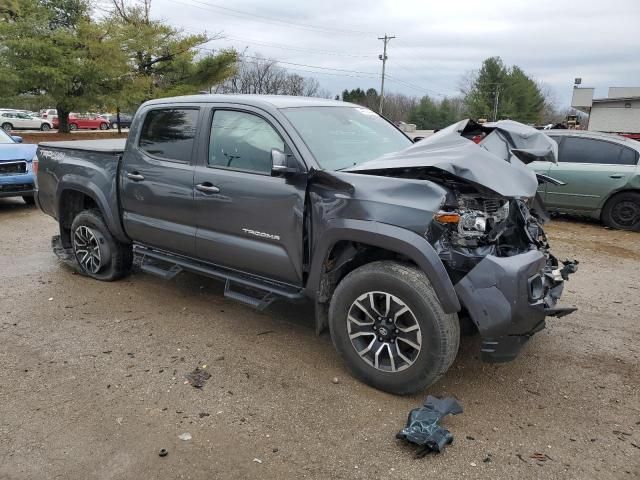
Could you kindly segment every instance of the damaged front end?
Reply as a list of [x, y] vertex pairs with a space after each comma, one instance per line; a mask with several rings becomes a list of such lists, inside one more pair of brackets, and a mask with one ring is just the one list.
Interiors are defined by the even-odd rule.
[[531, 206], [526, 200], [493, 198], [469, 195], [459, 195], [457, 204], [447, 206], [435, 216], [427, 235], [449, 273], [465, 313], [477, 327], [483, 339], [482, 352], [483, 360], [496, 362], [512, 360], [523, 344], [536, 332], [544, 328], [546, 316], [560, 317], [577, 310], [574, 308], [561, 308], [556, 306], [563, 290], [564, 282], [577, 268], [577, 261], [559, 262], [552, 254], [542, 226], [544, 218], [540, 203], [535, 200]]
[[525, 164], [535, 160], [557, 161], [557, 145], [542, 133], [518, 123], [507, 121], [481, 126], [464, 120], [403, 151], [351, 169], [356, 172], [432, 181], [446, 188], [447, 195], [439, 211], [435, 213], [425, 232], [425, 237], [434, 248], [446, 269], [462, 306], [461, 316], [470, 318], [482, 337], [482, 358], [486, 361], [499, 362], [514, 359], [523, 344], [536, 332], [544, 328], [546, 316], [561, 317], [577, 309], [557, 307], [565, 281], [577, 268], [577, 261], [559, 262], [551, 253], [543, 225], [548, 219], [537, 193], [538, 181], [554, 181], [547, 178], [538, 178]]

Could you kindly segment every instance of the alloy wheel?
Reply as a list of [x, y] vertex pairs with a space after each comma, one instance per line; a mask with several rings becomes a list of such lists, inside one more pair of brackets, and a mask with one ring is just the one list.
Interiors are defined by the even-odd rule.
[[354, 301], [349, 309], [347, 317], [348, 335], [353, 347], [361, 358], [370, 365], [379, 370], [387, 372], [398, 372], [409, 368], [416, 360], [421, 350], [422, 340], [420, 325], [411, 309], [399, 298], [389, 293], [377, 291], [373, 291], [362, 294]]
[[101, 269], [101, 254], [99, 242], [95, 234], [90, 228], [83, 225], [78, 227], [74, 233], [73, 242], [74, 252], [78, 262], [88, 272], [95, 274]]

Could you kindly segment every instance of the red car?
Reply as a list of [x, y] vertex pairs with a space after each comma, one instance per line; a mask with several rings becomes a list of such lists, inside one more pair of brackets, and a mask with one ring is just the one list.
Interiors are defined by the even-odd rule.
[[[69, 117], [69, 128], [73, 131], [79, 129], [96, 129], [105, 130], [109, 129], [109, 121], [101, 117], [86, 115], [80, 115], [72, 113]], [[55, 117], [52, 122], [53, 124], [53, 128], [59, 128], [59, 118]]]

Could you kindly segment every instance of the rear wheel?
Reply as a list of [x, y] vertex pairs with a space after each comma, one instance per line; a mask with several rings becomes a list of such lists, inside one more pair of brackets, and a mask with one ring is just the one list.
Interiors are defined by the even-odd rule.
[[74, 123], [71, 123], [69, 126], [70, 131], [74, 131], [78, 129], [78, 125]]
[[47, 123], [43, 123], [40, 128], [41, 131], [49, 131], [51, 128], [51, 126]]
[[101, 123], [99, 128], [101, 129], [99, 130], [105, 130], [109, 129], [109, 125], [106, 123]]
[[446, 372], [453, 362], [457, 353], [460, 337], [460, 326], [457, 315], [444, 312], [428, 279], [423, 272], [410, 265], [389, 261], [379, 261], [362, 266], [346, 276], [337, 287], [330, 304], [329, 319], [332, 340], [337, 350], [354, 376], [374, 387], [395, 394], [410, 394], [421, 390], [434, 383]]
[[624, 230], [632, 230], [636, 231], [640, 230], [640, 193], [636, 192], [622, 192], [615, 195], [610, 199], [606, 203], [602, 213], [602, 219], [605, 224], [612, 228]]
[[86, 210], [79, 213], [73, 221], [71, 228], [71, 242], [74, 254], [81, 272], [93, 278], [104, 281], [112, 281], [124, 277], [130, 272], [133, 257], [131, 246], [119, 242], [112, 236], [98, 211], [94, 210]]
[[111, 128], [113, 129], [117, 129], [118, 127], [118, 126], [117, 122], [112, 122], [111, 124]]
[[7, 133], [12, 131], [13, 127], [13, 125], [7, 122], [6, 122], [2, 124], [2, 129]]

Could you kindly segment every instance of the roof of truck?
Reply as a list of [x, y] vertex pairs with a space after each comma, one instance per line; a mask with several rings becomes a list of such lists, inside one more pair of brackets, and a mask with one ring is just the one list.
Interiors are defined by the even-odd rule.
[[263, 107], [268, 106], [274, 108], [286, 108], [316, 106], [345, 106], [358, 107], [362, 108], [361, 106], [341, 101], [311, 97], [276, 95], [259, 95], [237, 94], [202, 94], [196, 95], [182, 96], [156, 99], [147, 102], [146, 105], [150, 105], [180, 103], [212, 103], [216, 102], [242, 104]]

